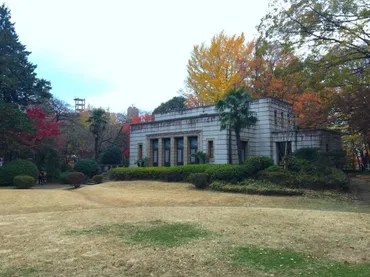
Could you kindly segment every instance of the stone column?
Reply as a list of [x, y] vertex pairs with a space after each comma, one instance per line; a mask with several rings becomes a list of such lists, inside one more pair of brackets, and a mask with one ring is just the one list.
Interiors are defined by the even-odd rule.
[[163, 150], [163, 140], [162, 138], [158, 138], [158, 166], [162, 166], [164, 165]]
[[172, 137], [170, 139], [170, 147], [171, 145], [170, 154], [170, 166], [175, 166], [176, 164], [176, 159], [175, 154], [176, 152], [175, 139], [176, 138]]
[[147, 138], [146, 147], [146, 154], [147, 152], [146, 158], [148, 158], [148, 166], [152, 166], [153, 165], [152, 152], [152, 144], [150, 138]]
[[190, 163], [190, 159], [189, 154], [190, 152], [189, 147], [188, 138], [189, 137], [185, 136], [183, 138], [183, 151], [184, 151], [183, 153], [183, 157], [184, 165], [188, 165], [186, 164]]

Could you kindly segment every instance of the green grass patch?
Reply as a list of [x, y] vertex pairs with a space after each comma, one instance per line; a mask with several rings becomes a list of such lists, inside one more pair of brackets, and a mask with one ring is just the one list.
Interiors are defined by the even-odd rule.
[[171, 247], [178, 246], [187, 243], [192, 240], [199, 239], [197, 238], [205, 237], [208, 233], [201, 229], [197, 226], [193, 224], [183, 223], [172, 223], [156, 222], [151, 226], [143, 228], [137, 228], [134, 232], [124, 235], [125, 239], [134, 243], [154, 245], [164, 246]]
[[6, 271], [0, 272], [0, 277], [16, 277], [20, 276], [24, 277], [33, 276], [37, 276], [40, 271], [38, 269], [31, 267], [11, 267], [4, 270]]
[[103, 225], [95, 226], [89, 229], [75, 230], [68, 231], [66, 235], [108, 235], [121, 238], [126, 242], [130, 243], [148, 245], [153, 245], [169, 247], [173, 247], [178, 246], [200, 238], [205, 237], [210, 233], [203, 230], [198, 226], [194, 224], [184, 223], [168, 223], [161, 221], [153, 221], [151, 222], [146, 222], [134, 224], [123, 224]]
[[332, 277], [365, 277], [369, 276], [370, 268], [370, 263], [354, 264], [346, 264], [334, 261], [315, 258], [287, 249], [278, 249], [258, 248], [254, 246], [249, 246], [245, 247], [239, 247], [233, 250], [232, 255], [232, 259], [235, 266], [252, 268], [270, 273], [280, 274], [277, 276], [309, 276]]

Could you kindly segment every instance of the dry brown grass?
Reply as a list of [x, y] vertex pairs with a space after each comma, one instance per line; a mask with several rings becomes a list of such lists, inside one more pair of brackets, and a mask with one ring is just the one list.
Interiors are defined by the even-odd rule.
[[[35, 268], [27, 276], [265, 276], [265, 274], [251, 269], [233, 267], [228, 258], [228, 251], [234, 246], [251, 244], [259, 247], [288, 248], [315, 256], [353, 263], [370, 261], [370, 215], [365, 207], [358, 207], [353, 204], [338, 203], [320, 199], [310, 199], [291, 197], [271, 197], [228, 194], [194, 190], [187, 184], [178, 184], [154, 182], [119, 182], [87, 187], [76, 190], [15, 190], [5, 189], [0, 191], [0, 277], [13, 272], [19, 273], [22, 268]], [[177, 247], [169, 248], [148, 247], [124, 243], [121, 238], [110, 235], [86, 235], [78, 236], [68, 235], [69, 231], [90, 228], [99, 225], [145, 222], [159, 220], [167, 222], [186, 222], [200, 224], [204, 229], [214, 233], [210, 237]], [[347, 212], [347, 210], [360, 210], [365, 212]]]

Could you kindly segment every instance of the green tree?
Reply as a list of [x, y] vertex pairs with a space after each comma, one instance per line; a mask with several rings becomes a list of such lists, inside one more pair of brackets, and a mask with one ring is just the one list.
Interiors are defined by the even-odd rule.
[[186, 98], [182, 96], [176, 96], [166, 102], [162, 103], [156, 108], [154, 109], [153, 114], [167, 113], [172, 112], [182, 111], [187, 108], [185, 104]]
[[102, 152], [100, 156], [100, 163], [103, 164], [120, 164], [122, 160], [122, 152], [119, 148], [112, 146], [111, 146], [102, 151]]
[[100, 144], [102, 136], [108, 122], [108, 118], [107, 114], [104, 109], [99, 108], [97, 109], [93, 109], [90, 116], [87, 121], [90, 124], [89, 128], [92, 133], [94, 136], [94, 140], [95, 144], [94, 145], [95, 159], [96, 161], [99, 157], [100, 149]]
[[7, 160], [11, 160], [16, 153], [20, 150], [23, 144], [23, 139], [22, 135], [25, 132], [33, 132], [32, 123], [27, 117], [25, 112], [21, 111], [16, 105], [12, 103], [7, 103], [0, 100], [0, 154], [1, 152], [6, 155]]
[[[369, 27], [370, 17], [370, 2], [366, 0], [298, 0], [289, 0], [285, 1], [270, 1], [270, 11], [261, 21], [259, 29], [267, 38], [290, 45], [294, 45], [304, 50], [303, 53], [309, 53], [319, 59], [324, 55], [330, 54], [330, 65], [345, 64], [349, 62], [362, 60], [370, 58], [370, 31]], [[370, 67], [369, 63], [362, 65], [362, 69]]]
[[15, 103], [21, 106], [26, 106], [30, 104], [45, 102], [43, 100], [50, 98], [51, 94], [49, 92], [51, 88], [50, 82], [43, 79], [38, 79], [35, 72], [36, 66], [28, 61], [28, 57], [31, 52], [26, 51], [26, 47], [22, 44], [20, 42], [15, 30], [14, 25], [11, 21], [11, 16], [10, 11], [3, 3], [0, 7], [0, 100], [2, 101]]
[[241, 140], [240, 133], [243, 128], [248, 128], [256, 124], [257, 119], [250, 110], [250, 104], [252, 100], [251, 96], [245, 91], [245, 88], [241, 88], [239, 89], [234, 89], [225, 95], [223, 99], [219, 100], [216, 104], [216, 107], [219, 113], [221, 124], [221, 130], [229, 129], [234, 131], [236, 136], [237, 148], [239, 163], [242, 163], [241, 148]]

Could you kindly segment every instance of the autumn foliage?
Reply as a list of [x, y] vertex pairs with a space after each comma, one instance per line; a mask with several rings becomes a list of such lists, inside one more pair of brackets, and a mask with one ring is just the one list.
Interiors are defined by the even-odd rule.
[[255, 98], [269, 96], [283, 100], [293, 105], [293, 109], [297, 116], [297, 123], [300, 127], [307, 128], [326, 127], [328, 123], [328, 111], [326, 101], [319, 92], [309, 88], [302, 73], [302, 63], [294, 53], [288, 49], [283, 49], [260, 38], [250, 42], [246, 42], [243, 33], [239, 36], [227, 36], [223, 31], [212, 38], [210, 45], [203, 44], [194, 46], [188, 63], [187, 92], [185, 93], [187, 106], [192, 107], [210, 104], [214, 104], [232, 89], [244, 87]]
[[189, 92], [185, 94], [188, 106], [198, 106], [202, 105], [213, 104], [222, 98], [225, 93], [235, 88], [240, 88], [244, 86], [244, 81], [246, 77], [246, 71], [249, 61], [249, 57], [252, 52], [252, 44], [245, 43], [245, 38], [243, 33], [239, 36], [227, 36], [223, 31], [212, 38], [210, 45], [204, 43], [200, 45], [195, 45], [187, 66], [188, 77], [186, 81]]
[[30, 107], [26, 109], [28, 119], [32, 121], [33, 125], [34, 133], [23, 133], [22, 136], [25, 145], [32, 147], [42, 145], [46, 139], [54, 138], [58, 137], [60, 133], [59, 124], [58, 122], [53, 122], [41, 108], [37, 107]]

